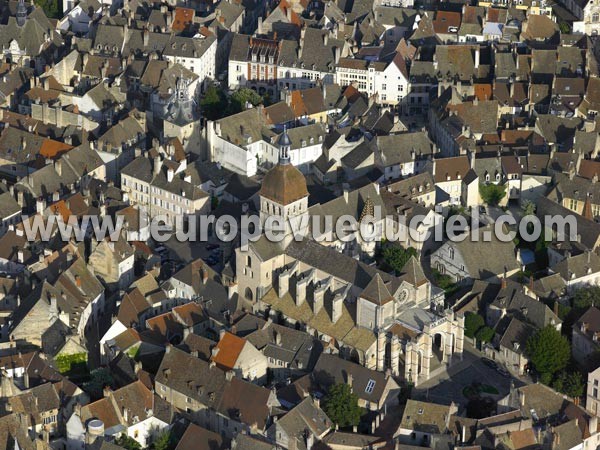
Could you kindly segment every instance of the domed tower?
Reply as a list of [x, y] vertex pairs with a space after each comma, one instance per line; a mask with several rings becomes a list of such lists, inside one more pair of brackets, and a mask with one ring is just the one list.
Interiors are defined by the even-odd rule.
[[285, 127], [278, 140], [279, 158], [278, 164], [269, 171], [264, 177], [260, 191], [260, 215], [261, 223], [264, 230], [267, 219], [271, 216], [278, 216], [285, 222], [287, 236], [292, 233], [290, 219], [295, 218], [301, 219], [300, 216], [308, 214], [308, 192], [305, 177], [299, 170], [290, 163], [290, 157], [291, 141]]
[[17, 24], [20, 28], [21, 27], [26, 24], [27, 14], [27, 7], [24, 1], [25, 0], [19, 0], [17, 7], [16, 14], [16, 18]]

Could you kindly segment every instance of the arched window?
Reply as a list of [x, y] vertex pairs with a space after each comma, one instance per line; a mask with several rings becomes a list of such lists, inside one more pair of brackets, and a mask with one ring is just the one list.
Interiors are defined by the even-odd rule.
[[248, 254], [246, 261], [246, 265], [249, 267], [251, 267], [251, 258]]
[[449, 255], [450, 259], [454, 259], [455, 255], [455, 251], [453, 247], [449, 247]]
[[253, 299], [253, 296], [252, 291], [248, 286], [245, 291], [245, 295], [246, 299], [251, 300]]
[[592, 22], [598, 22], [600, 17], [599, 13], [594, 13], [592, 16]]

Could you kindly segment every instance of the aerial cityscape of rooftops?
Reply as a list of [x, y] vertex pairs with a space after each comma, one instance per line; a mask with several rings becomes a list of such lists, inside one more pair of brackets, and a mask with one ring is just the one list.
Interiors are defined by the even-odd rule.
[[587, 0], [0, 0], [0, 450], [600, 450], [600, 1]]

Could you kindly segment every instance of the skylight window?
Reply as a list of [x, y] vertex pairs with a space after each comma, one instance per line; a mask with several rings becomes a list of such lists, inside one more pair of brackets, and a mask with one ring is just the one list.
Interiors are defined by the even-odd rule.
[[373, 391], [376, 383], [375, 380], [370, 379], [367, 384], [365, 391], [367, 394], [371, 394]]

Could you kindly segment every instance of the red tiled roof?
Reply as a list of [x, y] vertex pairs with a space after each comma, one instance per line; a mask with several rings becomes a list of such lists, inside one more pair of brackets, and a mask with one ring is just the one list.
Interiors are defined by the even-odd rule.
[[175, 10], [175, 16], [171, 28], [176, 31], [184, 31], [187, 27], [193, 23], [193, 19], [195, 13], [193, 9], [187, 8], [177, 7]]
[[238, 358], [246, 342], [245, 340], [230, 333], [226, 332], [215, 347], [218, 351], [211, 359], [221, 368], [226, 370], [233, 369]]
[[40, 153], [43, 157], [48, 158], [53, 158], [73, 148], [73, 146], [57, 141], [47, 138], [49, 139], [45, 139], [40, 148]]
[[442, 11], [438, 11], [435, 18], [433, 22], [434, 31], [437, 33], [448, 33], [448, 27], [454, 27], [458, 30], [461, 24], [461, 14], [456, 12]]

